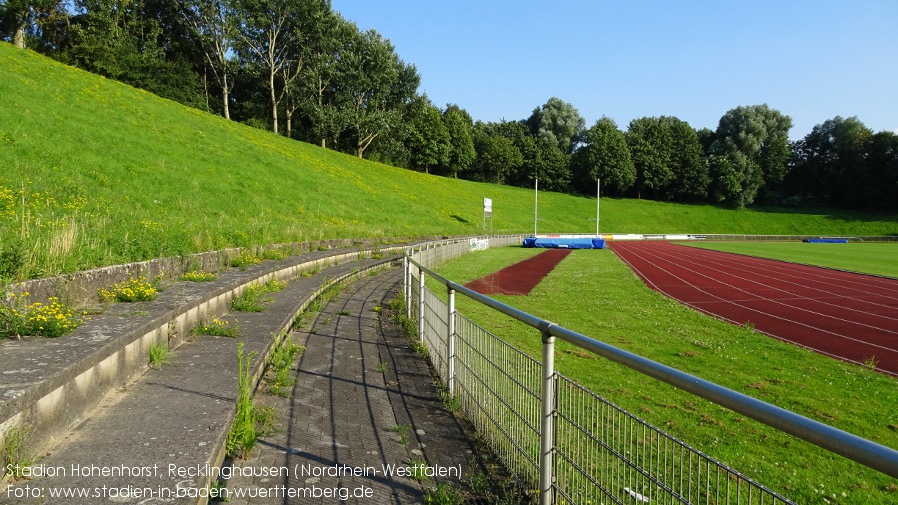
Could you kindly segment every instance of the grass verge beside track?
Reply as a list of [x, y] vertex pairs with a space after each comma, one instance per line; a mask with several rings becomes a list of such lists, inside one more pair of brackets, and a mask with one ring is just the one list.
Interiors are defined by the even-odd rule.
[[[705, 316], [648, 289], [611, 251], [577, 251], [569, 256], [526, 297], [495, 295], [496, 299], [589, 336], [883, 444], [898, 448], [898, 381], [855, 365], [847, 364]], [[898, 501], [898, 481], [766, 427], [751, 420], [561, 342], [557, 349], [556, 364], [559, 371], [653, 424], [800, 503], [861, 504], [892, 503]], [[461, 284], [533, 255], [533, 251], [520, 248], [497, 248], [455, 260], [438, 269], [441, 274]], [[457, 301], [459, 310], [510, 343], [537, 358], [541, 352], [538, 331], [490, 312], [462, 296]]]
[[726, 242], [690, 242], [681, 244], [702, 248], [792, 262], [884, 276], [898, 278], [898, 242], [857, 243], [839, 244], [818, 244], [798, 242], [774, 242], [728, 241]]

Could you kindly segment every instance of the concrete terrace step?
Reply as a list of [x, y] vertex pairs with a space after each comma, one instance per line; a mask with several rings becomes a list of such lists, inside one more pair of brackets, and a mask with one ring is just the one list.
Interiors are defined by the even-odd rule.
[[[251, 366], [258, 378], [275, 335], [288, 328], [300, 308], [317, 293], [323, 283], [384, 262], [380, 260], [359, 260], [360, 250], [319, 252], [251, 267], [243, 271], [234, 269], [222, 272], [214, 283], [178, 283], [162, 292], [157, 300], [135, 304], [115, 304], [100, 316], [94, 316], [71, 334], [55, 339], [0, 340], [0, 438], [21, 426], [28, 427], [27, 450], [42, 463], [69, 458], [67, 469], [73, 464], [112, 463], [112, 454], [127, 455], [118, 468], [130, 461], [135, 464], [195, 461], [200, 453], [208, 453], [197, 464], [220, 462], [224, 434], [233, 414], [233, 399], [236, 388], [236, 340], [228, 338], [187, 339], [190, 329], [202, 319], [220, 316], [228, 309], [229, 301], [248, 285], [273, 278], [291, 281], [264, 313], [238, 315], [247, 352], [259, 352]], [[167, 341], [174, 352], [162, 370], [147, 370], [147, 350], [151, 344]], [[36, 501], [40, 503], [97, 503], [96, 498], [83, 501]], [[5, 482], [0, 492], [0, 503], [10, 502]], [[297, 277], [302, 271], [323, 268], [313, 277]], [[74, 453], [58, 452], [54, 447], [81, 448]], [[98, 447], [87, 449], [93, 436]], [[35, 484], [45, 479], [34, 479], [23, 484]], [[197, 439], [197, 450], [187, 447]], [[195, 479], [198, 486], [204, 480], [201, 475]], [[205, 430], [204, 437], [196, 437], [196, 432]], [[180, 450], [171, 453], [171, 442]], [[176, 411], [161, 408], [170, 404]], [[132, 487], [138, 481], [127, 479]], [[71, 482], [70, 470], [65, 481]], [[140, 439], [142, 446], [132, 444]]]

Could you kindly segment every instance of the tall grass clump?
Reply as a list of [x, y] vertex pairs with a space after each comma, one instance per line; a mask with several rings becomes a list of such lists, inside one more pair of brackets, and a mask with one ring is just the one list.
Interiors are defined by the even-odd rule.
[[251, 362], [257, 353], [253, 352], [244, 356], [244, 343], [240, 341], [237, 345], [238, 371], [238, 386], [236, 404], [236, 413], [230, 429], [227, 436], [226, 449], [228, 456], [234, 458], [242, 458], [251, 450], [255, 443], [257, 437], [256, 420], [252, 398], [252, 381]]
[[3, 464], [0, 471], [0, 476], [5, 476], [14, 479], [24, 478], [25, 473], [25, 469], [31, 466], [34, 461], [27, 448], [28, 437], [30, 430], [27, 426], [20, 426], [13, 429], [6, 434], [0, 460]]
[[168, 346], [166, 342], [161, 342], [151, 345], [148, 349], [148, 356], [149, 366], [153, 368], [161, 369], [163, 364], [167, 361], [169, 354]]
[[268, 384], [268, 393], [278, 396], [285, 397], [289, 394], [289, 389], [295, 385], [295, 379], [291, 376], [292, 366], [296, 356], [302, 352], [305, 348], [296, 344], [290, 340], [289, 335], [285, 335], [280, 344], [274, 347], [268, 361], [268, 374], [266, 380]]

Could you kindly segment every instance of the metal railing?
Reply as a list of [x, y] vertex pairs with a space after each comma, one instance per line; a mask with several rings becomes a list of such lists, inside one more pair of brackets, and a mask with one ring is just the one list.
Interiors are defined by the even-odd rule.
[[[554, 345], [558, 338], [659, 380], [894, 477], [898, 477], [898, 451], [867, 440], [617, 348], [543, 320], [454, 283], [426, 268], [470, 251], [468, 239], [432, 243], [410, 249], [405, 258], [404, 290], [409, 318], [417, 318], [420, 342], [427, 346], [432, 361], [469, 420], [511, 471], [539, 492], [540, 503], [697, 504], [787, 504], [793, 502], [587, 390], [554, 370]], [[461, 294], [538, 330], [543, 341], [541, 362], [516, 349], [456, 311], [455, 294]], [[445, 286], [448, 303], [425, 287], [425, 276]], [[520, 243], [521, 236], [490, 238], [490, 246]]]

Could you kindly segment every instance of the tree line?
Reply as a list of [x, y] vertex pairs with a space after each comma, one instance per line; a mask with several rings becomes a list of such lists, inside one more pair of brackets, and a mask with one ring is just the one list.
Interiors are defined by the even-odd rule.
[[458, 178], [533, 188], [536, 179], [542, 189], [592, 195], [600, 179], [603, 194], [684, 202], [712, 202], [739, 208], [756, 203], [787, 205], [816, 204], [868, 210], [898, 210], [898, 135], [890, 131], [873, 132], [855, 117], [829, 119], [799, 141], [789, 142], [790, 117], [765, 105], [739, 106], [723, 114], [716, 130], [696, 129], [674, 116], [634, 118], [624, 131], [605, 116], [588, 128], [574, 106], [553, 96], [524, 120], [492, 122], [474, 121], [466, 110], [452, 103], [441, 109], [418, 91], [420, 77], [414, 65], [401, 61], [390, 42], [374, 30], [363, 31], [332, 9], [330, 0], [5, 0], [0, 5], [0, 37], [18, 46], [27, 47], [68, 64], [144, 89], [166, 98], [301, 141], [398, 166]]

